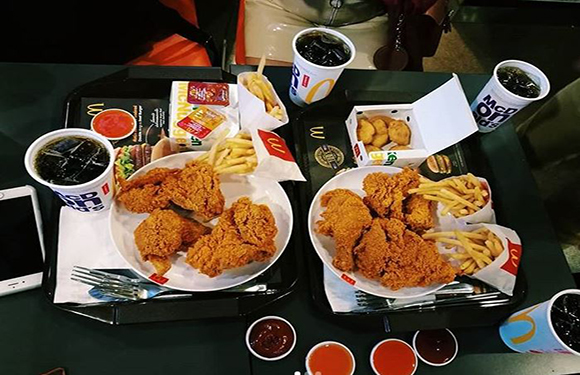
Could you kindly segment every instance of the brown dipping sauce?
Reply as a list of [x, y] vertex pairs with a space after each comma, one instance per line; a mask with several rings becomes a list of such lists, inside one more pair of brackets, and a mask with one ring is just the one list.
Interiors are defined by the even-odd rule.
[[418, 332], [415, 342], [416, 350], [422, 358], [431, 363], [438, 364], [446, 363], [452, 359], [457, 349], [455, 341], [453, 337], [449, 331], [444, 329], [442, 330], [423, 330]]
[[292, 328], [284, 321], [277, 319], [267, 319], [257, 323], [251, 330], [249, 340], [251, 348], [259, 355], [268, 358], [273, 358], [278, 357], [286, 353], [291, 349], [295, 339]]

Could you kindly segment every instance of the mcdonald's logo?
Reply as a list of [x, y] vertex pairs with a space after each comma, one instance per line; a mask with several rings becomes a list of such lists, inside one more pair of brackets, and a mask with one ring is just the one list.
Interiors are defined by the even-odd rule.
[[517, 244], [513, 243], [508, 239], [506, 238], [507, 241], [509, 258], [500, 268], [515, 276], [517, 275], [520, 259], [521, 261], [522, 248], [521, 244]]
[[308, 104], [310, 104], [314, 98], [320, 88], [326, 83], [328, 83], [328, 87], [325, 95], [321, 96], [326, 98], [331, 91], [335, 83], [335, 80], [331, 78], [327, 78], [327, 79], [322, 80], [314, 85], [310, 90], [306, 96], [305, 101]]
[[323, 140], [325, 139], [324, 128], [323, 126], [317, 126], [310, 128], [310, 136], [313, 138]]
[[87, 106], [87, 114], [94, 117], [95, 116], [102, 111], [103, 111], [104, 105], [104, 103], [95, 103]]
[[532, 307], [528, 309], [524, 310], [520, 313], [509, 318], [507, 322], [509, 323], [522, 322], [526, 322], [530, 323], [530, 329], [524, 334], [510, 339], [511, 342], [516, 345], [522, 344], [532, 339], [536, 332], [536, 324], [533, 318], [528, 315], [529, 314], [540, 306], [540, 304]]
[[287, 146], [284, 140], [274, 133], [258, 129], [258, 135], [260, 139], [265, 147], [267, 152], [271, 155], [279, 158], [286, 161], [294, 162], [294, 159]]

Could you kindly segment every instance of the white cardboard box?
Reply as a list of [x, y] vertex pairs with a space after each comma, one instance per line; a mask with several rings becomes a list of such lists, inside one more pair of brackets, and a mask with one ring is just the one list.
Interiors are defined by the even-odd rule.
[[[396, 167], [413, 166], [418, 166], [429, 156], [438, 152], [460, 141], [478, 130], [467, 100], [457, 75], [453, 74], [451, 79], [435, 90], [411, 104], [383, 105], [355, 106], [346, 121], [347, 128], [356, 161], [358, 166], [377, 165], [391, 165]], [[381, 115], [406, 121], [411, 131], [410, 150], [388, 151], [392, 143], [385, 145], [382, 151], [374, 151], [367, 154], [363, 143], [357, 139], [358, 117], [370, 117]]]
[[193, 111], [201, 105], [197, 104], [192, 104], [187, 101], [189, 81], [172, 81], [169, 110], [169, 136], [174, 142], [178, 144], [180, 151], [198, 151], [209, 150], [213, 142], [222, 131], [229, 130], [228, 137], [232, 137], [239, 131], [238, 108], [238, 94], [237, 85], [228, 83], [229, 106], [209, 105], [204, 105], [226, 117], [226, 121], [210, 132], [208, 136], [202, 139], [197, 137], [178, 126], [178, 123], [186, 117]]

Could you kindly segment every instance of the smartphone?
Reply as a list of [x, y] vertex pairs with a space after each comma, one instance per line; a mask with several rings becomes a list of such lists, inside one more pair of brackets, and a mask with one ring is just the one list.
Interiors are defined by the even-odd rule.
[[41, 216], [35, 189], [29, 185], [0, 191], [0, 295], [10, 294], [38, 287], [41, 285], [45, 253], [42, 232]]

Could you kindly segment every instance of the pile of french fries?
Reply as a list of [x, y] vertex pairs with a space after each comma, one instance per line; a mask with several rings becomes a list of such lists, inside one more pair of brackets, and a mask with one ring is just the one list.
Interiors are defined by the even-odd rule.
[[282, 120], [283, 116], [283, 112], [280, 106], [277, 102], [272, 85], [264, 79], [264, 76], [259, 72], [252, 72], [242, 77], [240, 81], [250, 92], [264, 103], [266, 111], [269, 115], [274, 117], [279, 120]]
[[487, 228], [483, 227], [476, 230], [468, 232], [464, 231], [438, 232], [424, 233], [423, 238], [443, 243], [446, 248], [450, 248], [457, 247], [458, 252], [447, 254], [461, 263], [460, 268], [463, 274], [471, 275], [477, 272], [493, 262], [503, 251], [503, 247], [501, 242], [497, 236]]
[[253, 145], [251, 136], [249, 134], [239, 133], [232, 138], [225, 138], [225, 134], [222, 133], [218, 138], [209, 151], [198, 158], [199, 161], [204, 161], [213, 166], [215, 172], [219, 174], [233, 173], [240, 174], [250, 173], [255, 170], [258, 162], [256, 154]]
[[457, 218], [470, 215], [478, 211], [486, 205], [489, 200], [489, 193], [486, 187], [472, 174], [468, 173], [467, 175], [459, 176], [446, 179], [438, 182], [434, 182], [425, 178], [421, 178], [421, 182], [418, 188], [409, 190], [410, 194], [422, 194], [424, 198], [433, 201], [440, 202], [445, 206], [440, 214], [445, 215], [451, 213]]

